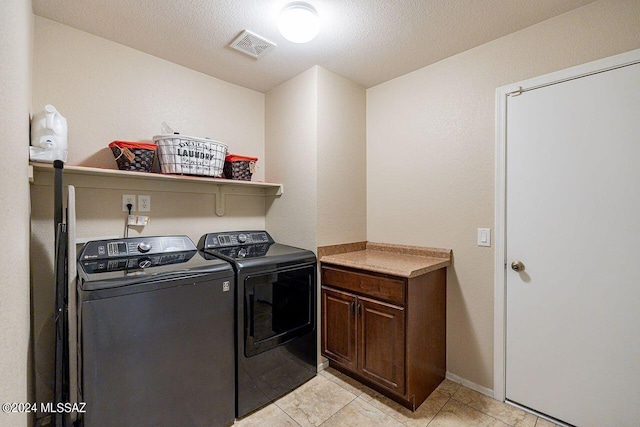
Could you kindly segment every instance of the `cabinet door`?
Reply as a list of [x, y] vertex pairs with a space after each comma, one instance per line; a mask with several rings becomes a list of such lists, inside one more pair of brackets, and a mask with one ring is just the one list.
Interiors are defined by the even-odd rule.
[[357, 368], [356, 350], [356, 318], [355, 313], [356, 297], [348, 293], [322, 287], [322, 330], [321, 351], [324, 356], [354, 370]]
[[401, 395], [405, 393], [405, 350], [404, 327], [405, 321], [404, 308], [362, 297], [357, 300], [357, 308], [359, 320], [359, 370], [362, 375], [376, 382]]

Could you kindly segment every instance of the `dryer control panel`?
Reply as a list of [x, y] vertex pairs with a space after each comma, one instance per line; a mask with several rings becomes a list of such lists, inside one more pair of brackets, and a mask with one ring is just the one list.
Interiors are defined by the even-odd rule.
[[267, 246], [275, 242], [266, 231], [254, 231], [236, 231], [230, 232], [210, 233], [202, 236], [198, 244], [199, 250], [228, 247], [243, 245], [268, 244]]
[[189, 237], [177, 235], [177, 236], [139, 237], [108, 240], [89, 241], [83, 248], [79, 256], [79, 260], [102, 259], [110, 259], [143, 255], [164, 254], [174, 252], [192, 251], [197, 249]]

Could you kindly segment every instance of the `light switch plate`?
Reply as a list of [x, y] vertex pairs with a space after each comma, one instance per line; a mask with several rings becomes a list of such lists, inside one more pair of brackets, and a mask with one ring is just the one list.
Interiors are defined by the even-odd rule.
[[477, 245], [480, 246], [490, 247], [491, 245], [491, 229], [489, 228], [478, 228], [477, 237]]

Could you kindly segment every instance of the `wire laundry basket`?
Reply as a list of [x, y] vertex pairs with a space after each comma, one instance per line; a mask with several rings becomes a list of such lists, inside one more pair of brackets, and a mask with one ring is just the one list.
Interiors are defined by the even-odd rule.
[[158, 157], [160, 164], [162, 173], [167, 174], [182, 174], [203, 176], [222, 177], [225, 158], [227, 150], [227, 145], [220, 142], [209, 139], [191, 137], [177, 134], [153, 136], [153, 139], [158, 148]]

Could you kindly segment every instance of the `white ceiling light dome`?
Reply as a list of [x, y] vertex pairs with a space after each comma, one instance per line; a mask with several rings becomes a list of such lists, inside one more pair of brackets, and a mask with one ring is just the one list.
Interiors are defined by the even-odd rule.
[[307, 3], [303, 2], [290, 2], [283, 8], [279, 18], [278, 27], [282, 35], [288, 40], [295, 43], [305, 43], [310, 41], [315, 38], [319, 30], [319, 21], [317, 13], [314, 7]]

